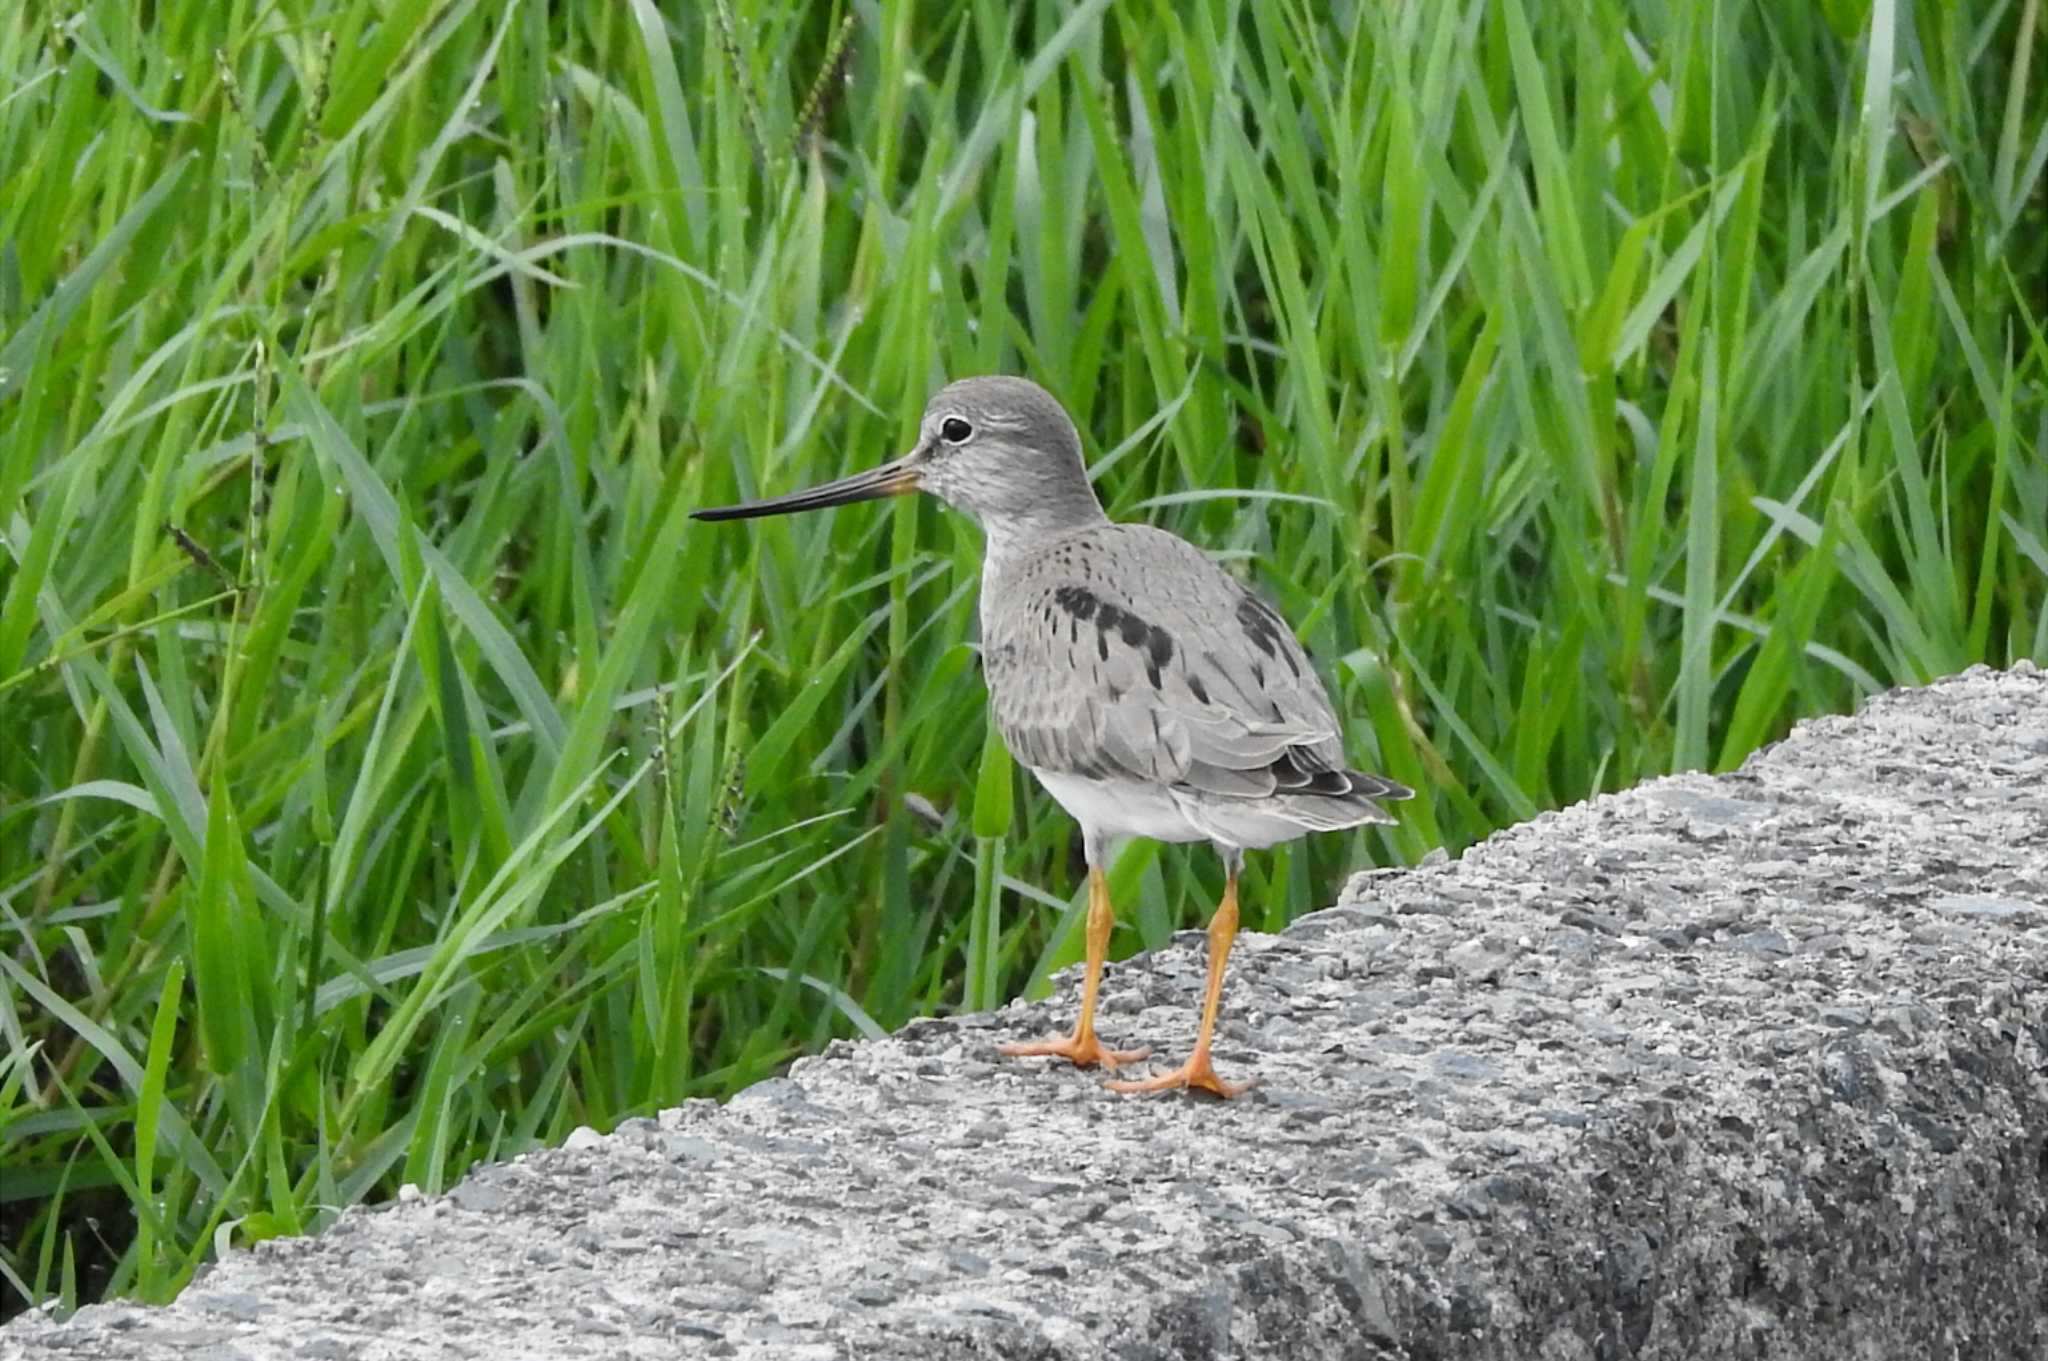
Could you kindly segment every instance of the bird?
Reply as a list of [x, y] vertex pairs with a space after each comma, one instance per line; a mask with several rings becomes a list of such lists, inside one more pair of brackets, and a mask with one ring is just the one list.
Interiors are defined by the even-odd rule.
[[922, 490], [979, 522], [985, 543], [979, 602], [982, 662], [993, 720], [1006, 747], [1079, 825], [1088, 873], [1085, 968], [1079, 1013], [1072, 1032], [999, 1046], [1006, 1057], [1051, 1056], [1110, 1073], [1150, 1057], [1150, 1049], [1105, 1046], [1095, 1027], [1097, 997], [1114, 918], [1106, 874], [1110, 844], [1122, 836], [1211, 843], [1223, 859], [1226, 886], [1208, 925], [1206, 983], [1196, 1041], [1185, 1062], [1165, 1073], [1106, 1084], [1119, 1093], [1201, 1090], [1230, 1099], [1253, 1085], [1220, 1077], [1211, 1053], [1228, 957], [1239, 927], [1239, 882], [1244, 853], [1319, 832], [1397, 821], [1380, 803], [1412, 798], [1412, 789], [1390, 778], [1349, 767], [1335, 710], [1304, 648], [1279, 613], [1188, 541], [1150, 524], [1112, 522], [1092, 487], [1077, 426], [1057, 398], [1028, 378], [999, 375], [956, 379], [930, 397], [911, 451], [878, 467], [792, 494], [691, 512], [699, 520], [720, 521], [806, 511]]

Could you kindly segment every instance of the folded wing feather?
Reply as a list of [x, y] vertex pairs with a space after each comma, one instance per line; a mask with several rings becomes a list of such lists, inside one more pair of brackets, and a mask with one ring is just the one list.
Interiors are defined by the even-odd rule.
[[1101, 778], [1121, 776], [1227, 799], [1264, 800], [1278, 794], [1345, 799], [1390, 794], [1401, 786], [1346, 770], [1333, 708], [1298, 642], [1279, 616], [1185, 541], [1146, 526], [1113, 524], [1056, 540], [1001, 570], [1000, 580], [984, 584], [984, 656], [1000, 734], [1019, 760], [1037, 769]]

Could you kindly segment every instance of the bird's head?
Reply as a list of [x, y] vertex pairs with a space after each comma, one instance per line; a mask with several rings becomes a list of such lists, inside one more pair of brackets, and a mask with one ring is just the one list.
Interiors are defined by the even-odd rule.
[[1059, 402], [1035, 383], [1013, 376], [963, 378], [947, 385], [931, 398], [921, 419], [917, 442], [907, 454], [883, 465], [821, 486], [775, 498], [692, 512], [695, 519], [722, 520], [795, 512], [922, 490], [975, 517], [992, 536], [1055, 531], [1102, 521], [1102, 512], [1088, 480], [1078, 432]]

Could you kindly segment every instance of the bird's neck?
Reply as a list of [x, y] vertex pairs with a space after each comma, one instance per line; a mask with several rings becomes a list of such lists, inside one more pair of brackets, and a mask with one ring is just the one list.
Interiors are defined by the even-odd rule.
[[984, 597], [1019, 563], [1059, 539], [1111, 524], [1091, 492], [1083, 502], [1046, 507], [1044, 512], [1018, 516], [992, 516], [983, 520], [982, 527], [985, 539], [983, 589]]

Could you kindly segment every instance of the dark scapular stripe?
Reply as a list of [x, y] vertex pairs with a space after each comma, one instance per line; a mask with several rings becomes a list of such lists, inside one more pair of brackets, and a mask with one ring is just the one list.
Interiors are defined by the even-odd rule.
[[1247, 637], [1267, 658], [1283, 660], [1294, 677], [1299, 680], [1300, 672], [1288, 644], [1290, 640], [1284, 623], [1270, 606], [1247, 590], [1241, 597], [1235, 614]]
[[1147, 678], [1155, 690], [1162, 687], [1163, 669], [1172, 659], [1175, 649], [1171, 634], [1133, 613], [1101, 598], [1083, 586], [1069, 584], [1058, 587], [1053, 593], [1053, 603], [1076, 621], [1093, 622], [1098, 630], [1098, 656], [1107, 661], [1109, 637], [1115, 633], [1126, 645], [1145, 654]]

